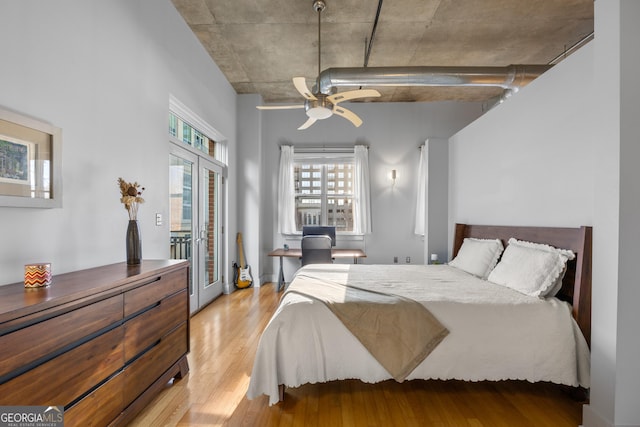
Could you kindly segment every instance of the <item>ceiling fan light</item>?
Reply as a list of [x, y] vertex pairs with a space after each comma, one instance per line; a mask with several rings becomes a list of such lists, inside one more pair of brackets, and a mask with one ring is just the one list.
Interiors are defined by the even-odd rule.
[[313, 118], [318, 120], [325, 119], [329, 117], [333, 114], [332, 110], [325, 107], [319, 106], [315, 107], [312, 107], [307, 110], [306, 113], [308, 117]]

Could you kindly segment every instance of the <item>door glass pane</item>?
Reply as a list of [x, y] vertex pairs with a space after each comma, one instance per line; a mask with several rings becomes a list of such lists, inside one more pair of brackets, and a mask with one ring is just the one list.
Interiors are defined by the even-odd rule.
[[[188, 259], [191, 263], [192, 257], [193, 203], [193, 163], [189, 161], [173, 155], [170, 158], [170, 255], [171, 259]], [[193, 281], [190, 277], [190, 295], [194, 294]]]
[[219, 209], [220, 191], [220, 174], [204, 168], [204, 215], [205, 221], [204, 225], [205, 229], [205, 261], [205, 281], [204, 279], [205, 287], [211, 285], [219, 280], [219, 267], [220, 235], [219, 231], [220, 221]]

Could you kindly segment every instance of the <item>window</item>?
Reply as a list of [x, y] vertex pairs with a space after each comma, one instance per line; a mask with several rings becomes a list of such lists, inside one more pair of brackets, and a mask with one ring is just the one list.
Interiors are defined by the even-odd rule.
[[169, 123], [169, 134], [174, 137], [179, 139], [184, 143], [215, 158], [216, 149], [215, 142], [174, 114], [170, 112]]
[[296, 223], [296, 230], [301, 232], [303, 225], [328, 225], [335, 226], [338, 232], [353, 232], [354, 175], [354, 164], [353, 160], [342, 161], [338, 163], [331, 159], [324, 161], [316, 161], [298, 160], [294, 162], [295, 211]]
[[281, 146], [280, 171], [278, 181], [278, 219], [279, 231], [284, 234], [295, 234], [300, 233], [304, 225], [316, 225], [335, 226], [338, 233], [363, 235], [371, 232], [371, 222], [369, 189], [368, 152], [366, 146], [356, 145], [355, 147], [330, 150], [320, 149], [316, 151], [306, 148], [294, 153], [294, 146]]

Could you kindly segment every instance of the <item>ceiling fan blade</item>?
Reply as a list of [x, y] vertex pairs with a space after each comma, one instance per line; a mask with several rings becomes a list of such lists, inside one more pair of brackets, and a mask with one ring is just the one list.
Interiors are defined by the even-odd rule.
[[356, 114], [349, 110], [339, 106], [335, 105], [334, 104], [333, 113], [338, 115], [350, 121], [355, 127], [359, 127], [362, 123], [362, 121]]
[[372, 89], [362, 89], [360, 90], [355, 90], [338, 93], [329, 96], [326, 98], [334, 104], [334, 105], [340, 102], [347, 101], [352, 99], [368, 97], [381, 97], [380, 93], [376, 90]]
[[311, 100], [315, 100], [317, 99], [311, 92], [308, 88], [307, 84], [306, 83], [306, 79], [303, 77], [294, 77], [293, 80], [294, 85], [300, 94], [306, 99]]
[[316, 122], [318, 120], [314, 118], [309, 118], [305, 123], [298, 128], [298, 130], [302, 130], [306, 129]]
[[303, 109], [305, 105], [259, 105], [261, 106], [256, 106], [257, 109], [264, 110], [274, 110], [295, 109]]

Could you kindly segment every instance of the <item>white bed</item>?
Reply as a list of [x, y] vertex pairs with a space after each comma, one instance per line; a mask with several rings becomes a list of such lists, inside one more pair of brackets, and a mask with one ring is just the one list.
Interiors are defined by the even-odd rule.
[[510, 380], [545, 381], [577, 387], [589, 388], [589, 346], [575, 318], [575, 307], [557, 298], [537, 298], [483, 280], [454, 267], [443, 265], [309, 265], [299, 270], [260, 339], [247, 394], [250, 399], [263, 394], [268, 395], [270, 405], [280, 401], [280, 386], [295, 387], [305, 384], [355, 378], [371, 384], [393, 378], [370, 353], [322, 302], [295, 291], [304, 291], [304, 282], [309, 278], [359, 287], [409, 298], [422, 304], [449, 330], [449, 334], [405, 379], [453, 379], [469, 381], [494, 380]]

